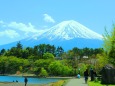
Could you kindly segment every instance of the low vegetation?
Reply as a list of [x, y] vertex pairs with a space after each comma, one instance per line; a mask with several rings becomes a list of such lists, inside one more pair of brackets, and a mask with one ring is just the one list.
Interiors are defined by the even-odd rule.
[[[101, 82], [99, 81], [97, 82], [93, 81], [89, 81], [88, 84], [88, 86], [108, 86], [106, 85], [101, 84]], [[110, 86], [115, 86], [115, 85], [107, 85]]]
[[57, 82], [51, 84], [50, 86], [64, 86], [65, 80], [61, 80]]

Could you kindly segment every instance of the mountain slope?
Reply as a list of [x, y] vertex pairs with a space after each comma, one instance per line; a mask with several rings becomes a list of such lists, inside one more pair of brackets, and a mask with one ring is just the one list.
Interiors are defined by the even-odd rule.
[[[20, 41], [24, 47], [30, 46], [32, 47], [36, 45], [46, 43], [44, 44], [49, 44], [57, 46], [61, 46], [65, 49], [63, 50], [68, 50], [73, 48], [74, 47], [82, 48], [86, 47], [93, 48], [97, 48], [101, 47], [103, 42], [102, 39], [103, 37], [99, 34], [91, 30], [79, 23], [75, 21], [71, 20], [69, 21], [64, 21], [52, 27], [48, 30], [40, 35], [41, 34], [35, 34], [34, 36], [26, 38], [27, 39], [20, 40]], [[0, 46], [0, 48], [3, 47], [7, 46], [9, 48], [13, 46], [14, 44], [15, 46], [17, 42], [16, 42], [2, 46]]]
[[59, 39], [68, 40], [78, 38], [94, 39], [98, 39], [101, 40], [102, 38], [103, 37], [99, 34], [91, 30], [79, 23], [75, 21], [71, 20], [69, 21], [65, 21], [58, 24], [50, 28], [47, 32], [43, 33], [39, 38], [38, 36], [38, 39], [42, 38], [46, 38], [50, 40]]

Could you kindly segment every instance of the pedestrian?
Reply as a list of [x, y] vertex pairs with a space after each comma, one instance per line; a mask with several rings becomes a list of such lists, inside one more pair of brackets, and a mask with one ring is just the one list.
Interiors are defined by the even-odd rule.
[[91, 81], [94, 81], [95, 77], [95, 73], [93, 69], [91, 67], [90, 72]]
[[77, 77], [78, 78], [80, 78], [80, 74], [78, 72]]
[[26, 86], [28, 81], [27, 77], [25, 77], [24, 82], [25, 82], [25, 86]]
[[89, 75], [88, 70], [87, 68], [84, 72], [85, 83], [87, 83], [88, 77]]
[[17, 79], [16, 82], [18, 82]]
[[93, 72], [94, 80], [96, 80], [97, 74], [95, 69]]

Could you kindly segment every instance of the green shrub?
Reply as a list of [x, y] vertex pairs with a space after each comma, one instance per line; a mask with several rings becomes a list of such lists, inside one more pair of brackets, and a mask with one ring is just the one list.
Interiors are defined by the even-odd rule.
[[41, 72], [40, 72], [39, 76], [43, 77], [47, 77], [48, 75], [47, 71], [43, 68], [41, 68]]

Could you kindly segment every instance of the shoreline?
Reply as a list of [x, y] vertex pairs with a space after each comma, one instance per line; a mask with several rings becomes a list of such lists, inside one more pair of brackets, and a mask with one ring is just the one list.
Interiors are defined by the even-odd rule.
[[[5, 74], [5, 75], [0, 75], [0, 76], [19, 76], [19, 77], [24, 77], [25, 75], [26, 77], [33, 77], [34, 78], [35, 77], [35, 78], [46, 78], [46, 79], [51, 79], [52, 78], [53, 79], [54, 78], [54, 79], [58, 79], [61, 78], [61, 79], [71, 79], [76, 77], [60, 77], [60, 76], [51, 76], [51, 77], [38, 77], [38, 76], [36, 76], [34, 74], [23, 74], [23, 76], [22, 76], [22, 74], [18, 74], [18, 75], [17, 74]], [[21, 82], [0, 82], [0, 86], [24, 86], [24, 83], [21, 83]], [[28, 86], [53, 86], [52, 84], [57, 82], [51, 82], [51, 83], [48, 83], [46, 84], [46, 83], [40, 84], [40, 83], [28, 83]], [[58, 81], [57, 81], [58, 82]]]
[[5, 75], [0, 75], [1, 76], [16, 76], [29, 77], [42, 78], [59, 78], [66, 79], [77, 78], [74, 76], [67, 76], [63, 77], [59, 76], [55, 76], [43, 77], [36, 76], [35, 74], [3, 74]]

